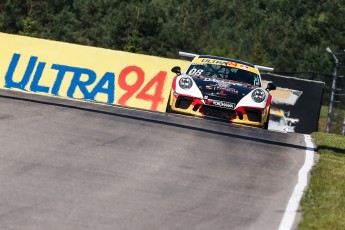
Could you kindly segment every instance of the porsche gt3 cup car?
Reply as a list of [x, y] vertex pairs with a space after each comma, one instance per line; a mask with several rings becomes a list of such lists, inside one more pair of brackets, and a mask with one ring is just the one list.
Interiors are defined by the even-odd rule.
[[173, 81], [167, 107], [167, 112], [172, 112], [203, 117], [203, 116], [214, 117], [221, 119], [225, 119], [232, 123], [260, 127], [267, 129], [269, 120], [269, 114], [272, 96], [268, 92], [276, 88], [273, 83], [269, 83], [266, 89], [262, 88], [261, 78], [257, 66], [243, 61], [222, 57], [203, 55], [195, 55], [186, 72], [181, 74], [181, 68], [177, 66], [171, 69], [176, 75]]

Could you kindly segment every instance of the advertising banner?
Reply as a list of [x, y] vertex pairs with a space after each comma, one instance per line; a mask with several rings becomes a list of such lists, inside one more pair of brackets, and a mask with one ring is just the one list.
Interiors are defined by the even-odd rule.
[[178, 65], [184, 68], [188, 65], [186, 61], [143, 55], [66, 43], [8, 34], [0, 33], [0, 88], [71, 99], [105, 103], [158, 111], [165, 111], [172, 80], [174, 75], [171, 71], [172, 67]]

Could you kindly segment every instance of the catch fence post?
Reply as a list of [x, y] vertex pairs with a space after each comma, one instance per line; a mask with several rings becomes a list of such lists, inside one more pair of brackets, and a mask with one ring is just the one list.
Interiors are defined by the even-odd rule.
[[336, 88], [337, 73], [337, 69], [339, 64], [339, 61], [333, 52], [328, 46], [326, 49], [327, 52], [331, 54], [334, 60], [335, 64], [333, 76], [332, 86], [331, 91], [331, 96], [329, 104], [329, 108], [328, 112], [327, 121], [326, 132], [329, 133], [330, 131], [331, 126], [332, 114], [334, 99], [334, 95]]

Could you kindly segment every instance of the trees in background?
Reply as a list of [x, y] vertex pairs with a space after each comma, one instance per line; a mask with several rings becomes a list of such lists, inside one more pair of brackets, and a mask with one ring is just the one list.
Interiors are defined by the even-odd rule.
[[314, 1], [300, 0], [283, 1], [279, 0], [234, 1], [224, 0], [168, 0], [33, 0], [5, 0], [0, 3], [0, 31], [10, 33], [100, 47], [167, 57], [177, 57], [179, 50], [196, 53], [226, 56], [244, 60], [258, 64], [272, 66], [279, 70], [290, 71], [301, 71], [332, 72], [332, 62], [325, 50], [328, 45], [334, 50], [345, 49], [345, 4], [343, 0]]

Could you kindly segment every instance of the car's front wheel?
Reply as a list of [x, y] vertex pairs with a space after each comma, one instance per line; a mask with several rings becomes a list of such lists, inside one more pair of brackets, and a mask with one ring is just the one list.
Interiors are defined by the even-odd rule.
[[171, 93], [169, 93], [169, 97], [167, 103], [166, 109], [166, 113], [171, 113], [172, 112], [170, 103]]
[[269, 125], [270, 112], [270, 108], [268, 112], [267, 118], [262, 128], [267, 130]]

